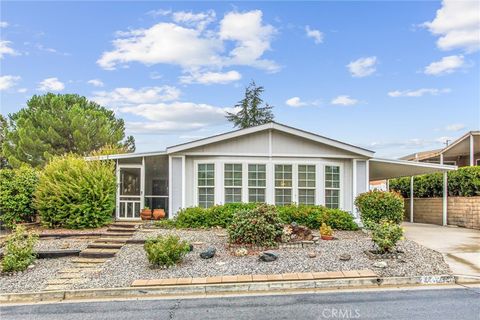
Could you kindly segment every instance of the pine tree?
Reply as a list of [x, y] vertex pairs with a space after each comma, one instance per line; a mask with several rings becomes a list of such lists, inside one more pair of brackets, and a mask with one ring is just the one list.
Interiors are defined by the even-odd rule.
[[270, 122], [274, 120], [274, 116], [272, 110], [274, 108], [267, 103], [262, 107], [263, 101], [261, 97], [264, 91], [263, 86], [257, 86], [253, 80], [245, 90], [245, 97], [234, 106], [240, 110], [236, 113], [227, 112], [226, 119], [233, 123], [235, 127], [242, 128], [246, 128]]
[[84, 156], [107, 145], [127, 146], [130, 151], [134, 150], [134, 137], [127, 137], [125, 142], [125, 129], [124, 120], [116, 118], [114, 112], [103, 107], [81, 96], [72, 94], [55, 94], [49, 93], [41, 96], [35, 95], [27, 102], [27, 106], [16, 113], [8, 115], [9, 120], [4, 132], [4, 140], [2, 144], [2, 155], [8, 159], [8, 163], [13, 167], [17, 167], [26, 162], [34, 167], [43, 166], [50, 157], [67, 153], [72, 153]]

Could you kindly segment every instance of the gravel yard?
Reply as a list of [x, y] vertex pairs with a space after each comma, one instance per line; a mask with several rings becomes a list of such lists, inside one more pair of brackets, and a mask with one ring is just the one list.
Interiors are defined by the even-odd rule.
[[[175, 234], [190, 242], [203, 242], [194, 246], [194, 251], [187, 254], [182, 264], [176, 266], [169, 269], [151, 269], [148, 262], [142, 245], [125, 245], [115, 257], [105, 263], [102, 271], [91, 276], [87, 282], [75, 286], [79, 288], [104, 287], [122, 287], [129, 286], [135, 279], [147, 279], [181, 277], [199, 277], [223, 275], [284, 273], [299, 272], [349, 270], [370, 269], [375, 271], [382, 276], [405, 276], [447, 274], [450, 270], [440, 254], [408, 240], [401, 241], [398, 248], [406, 253], [404, 262], [386, 259], [388, 266], [383, 269], [372, 266], [377, 260], [370, 260], [364, 252], [372, 249], [372, 242], [364, 232], [338, 231], [335, 235], [339, 240], [327, 241], [320, 240], [318, 245], [306, 248], [283, 249], [275, 250], [279, 255], [279, 260], [272, 262], [260, 262], [256, 255], [241, 257], [232, 256], [225, 247], [226, 239], [217, 234], [226, 234], [223, 229], [201, 231], [152, 229], [150, 232], [140, 231], [133, 236], [138, 239], [142, 239], [159, 234]], [[214, 258], [206, 260], [200, 258], [198, 254], [209, 246], [216, 247], [217, 252]], [[351, 254], [351, 259], [347, 261], [340, 261], [339, 256], [344, 253]], [[307, 254], [313, 250], [318, 254], [315, 258], [309, 258]]]
[[[35, 251], [65, 250], [67, 249], [70, 250], [74, 249], [77, 250], [82, 250], [86, 248], [89, 242], [91, 242], [95, 239], [91, 237], [86, 238], [78, 237], [73, 238], [64, 238], [60, 239], [44, 238], [40, 238], [38, 242], [36, 243], [35, 247]], [[0, 248], [0, 253], [3, 253], [4, 247]]]

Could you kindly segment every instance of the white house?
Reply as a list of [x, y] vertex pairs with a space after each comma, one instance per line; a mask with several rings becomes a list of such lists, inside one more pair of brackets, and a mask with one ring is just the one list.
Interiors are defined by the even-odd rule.
[[376, 159], [373, 151], [277, 123], [271, 123], [230, 132], [170, 147], [163, 151], [155, 152], [124, 154], [96, 157], [100, 160], [112, 159], [116, 161], [118, 189], [117, 194], [116, 215], [117, 219], [139, 219], [141, 207], [164, 208], [169, 217], [173, 217], [179, 209], [194, 206], [208, 207], [231, 202], [263, 202], [279, 205], [292, 203], [324, 205], [333, 208], [339, 208], [350, 212], [357, 217], [353, 202], [357, 195], [368, 190], [370, 181], [435, 172], [444, 172], [457, 168], [453, 166], [397, 160]]

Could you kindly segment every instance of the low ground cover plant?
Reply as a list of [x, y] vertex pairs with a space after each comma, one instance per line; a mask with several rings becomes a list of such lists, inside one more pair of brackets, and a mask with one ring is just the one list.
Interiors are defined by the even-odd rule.
[[155, 267], [169, 267], [181, 262], [186, 254], [190, 249], [190, 245], [186, 241], [180, 240], [179, 236], [171, 235], [166, 236], [159, 236], [155, 238], [151, 238], [147, 239], [144, 245], [144, 249], [146, 252], [148, 261]]
[[335, 229], [342, 230], [357, 230], [358, 226], [354, 221], [353, 216], [348, 212], [338, 209], [333, 209], [317, 205], [300, 205], [293, 204], [289, 205], [276, 207], [282, 220], [286, 223], [290, 223], [295, 222], [313, 229], [319, 229], [323, 222]]
[[24, 226], [19, 225], [15, 227], [14, 232], [8, 236], [4, 250], [4, 256], [1, 265], [3, 272], [16, 272], [25, 270], [35, 260], [36, 256], [34, 251], [34, 247], [38, 239], [37, 235], [28, 232]]
[[374, 224], [371, 229], [372, 233], [372, 240], [377, 247], [380, 253], [392, 252], [395, 248], [397, 243], [403, 238], [403, 230], [397, 223], [387, 220], [383, 220], [378, 223]]
[[239, 244], [243, 244], [261, 246], [274, 246], [276, 243], [281, 241], [283, 230], [283, 223], [278, 214], [275, 206], [263, 204], [252, 209], [248, 209], [237, 211], [234, 216], [232, 222], [228, 228], [228, 237], [230, 243]]
[[60, 157], [55, 157], [49, 162], [40, 175], [40, 180], [35, 195], [35, 205], [40, 215], [42, 224], [51, 228], [62, 227], [74, 229], [85, 228], [94, 228], [104, 226], [111, 221], [115, 203], [116, 180], [114, 172], [114, 163], [107, 161], [87, 161], [81, 157], [72, 155], [68, 155]]
[[386, 192], [374, 190], [359, 195], [355, 200], [355, 204], [360, 214], [362, 222], [366, 228], [370, 228], [373, 224], [380, 223], [380, 221], [385, 220], [390, 221], [399, 225], [403, 220], [404, 214], [404, 199], [399, 193], [393, 192]]
[[38, 172], [27, 165], [25, 165], [17, 169], [0, 169], [0, 210], [1, 212], [0, 219], [8, 228], [12, 228], [16, 223], [29, 222], [33, 222], [35, 218], [35, 211], [33, 203], [33, 196], [38, 184]]

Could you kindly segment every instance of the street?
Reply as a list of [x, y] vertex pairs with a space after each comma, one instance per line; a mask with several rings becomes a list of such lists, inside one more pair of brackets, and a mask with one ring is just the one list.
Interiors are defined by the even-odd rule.
[[457, 288], [374, 291], [348, 292], [326, 292], [307, 294], [296, 294], [264, 296], [244, 296], [213, 298], [154, 300], [139, 300], [43, 304], [19, 306], [7, 306], [1, 308], [1, 320], [18, 320], [33, 319], [44, 320], [67, 319], [71, 320], [100, 319], [219, 319], [398, 319], [420, 319], [424, 320], [457, 319], [480, 319], [480, 288]]

